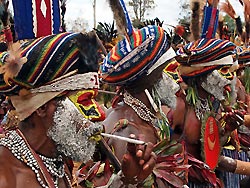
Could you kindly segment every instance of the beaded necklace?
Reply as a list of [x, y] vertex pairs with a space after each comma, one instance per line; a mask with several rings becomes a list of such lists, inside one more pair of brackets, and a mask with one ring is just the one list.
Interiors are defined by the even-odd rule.
[[144, 120], [153, 124], [154, 124], [154, 120], [156, 117], [145, 104], [138, 99], [133, 97], [133, 96], [126, 91], [125, 91], [123, 95], [124, 97], [124, 103], [130, 106], [136, 113], [140, 118]]
[[[25, 141], [16, 131], [17, 130], [11, 130], [6, 133], [4, 137], [0, 139], [0, 145], [1, 145], [9, 149], [16, 158], [24, 163], [31, 168], [31, 169], [36, 175], [37, 180], [42, 187], [45, 188], [49, 188], [49, 187], [43, 180], [40, 175], [41, 169], [37, 161], [27, 145]], [[47, 169], [50, 174], [52, 175], [55, 188], [59, 188], [58, 186], [58, 182], [59, 178], [63, 178], [65, 176], [66, 180], [67, 178], [68, 186], [71, 188], [71, 182], [67, 174], [64, 169], [64, 164], [61, 156], [59, 156], [57, 160], [57, 158], [50, 158], [40, 155], [39, 155]]]
[[199, 120], [203, 119], [205, 113], [210, 111], [210, 107], [209, 104], [208, 99], [203, 99], [199, 97], [198, 97], [197, 101], [195, 105], [195, 112], [196, 116]]

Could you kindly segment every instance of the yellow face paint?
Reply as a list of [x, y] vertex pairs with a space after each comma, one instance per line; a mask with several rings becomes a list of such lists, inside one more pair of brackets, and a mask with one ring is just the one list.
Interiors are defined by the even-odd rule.
[[69, 98], [75, 105], [84, 117], [84, 118], [89, 119], [92, 121], [103, 121], [105, 118], [105, 112], [95, 100], [94, 98], [97, 94], [97, 90], [90, 89], [88, 90], [84, 90], [80, 91], [73, 95], [69, 96]]
[[225, 66], [221, 68], [217, 71], [221, 74], [220, 75], [227, 79], [232, 80], [234, 76], [232, 72], [230, 72], [229, 68], [230, 70], [230, 66]]
[[164, 68], [163, 72], [169, 76], [171, 78], [177, 83], [179, 83], [183, 82], [182, 78], [178, 70], [179, 64], [176, 60], [175, 60], [171, 62]]

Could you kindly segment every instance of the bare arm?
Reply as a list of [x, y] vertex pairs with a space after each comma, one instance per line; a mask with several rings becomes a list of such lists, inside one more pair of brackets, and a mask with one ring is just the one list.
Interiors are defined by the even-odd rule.
[[5, 148], [4, 147], [0, 147], [0, 182], [1, 188], [16, 188], [15, 174], [13, 174], [13, 171], [11, 167], [12, 162], [10, 161], [8, 161], [12, 158], [8, 156], [9, 151]]

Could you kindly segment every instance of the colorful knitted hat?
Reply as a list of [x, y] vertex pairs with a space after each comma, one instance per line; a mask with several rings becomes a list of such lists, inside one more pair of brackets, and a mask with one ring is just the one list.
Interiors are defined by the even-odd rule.
[[190, 43], [185, 46], [177, 51], [177, 55], [176, 60], [181, 64], [180, 69], [182, 76], [190, 77], [197, 76], [210, 72], [225, 65], [232, 65], [233, 63], [233, 57], [232, 57], [235, 52], [234, 50], [236, 46], [235, 45], [235, 44], [231, 42], [226, 40], [216, 39], [200, 39], [198, 40]]
[[167, 36], [163, 29], [160, 27], [151, 25], [143, 28], [132, 33], [129, 38], [125, 38], [118, 43], [108, 54], [105, 59], [101, 67], [101, 74], [102, 81], [110, 84], [119, 85], [128, 85], [139, 78], [145, 75], [150, 74], [153, 70], [174, 57], [176, 55], [174, 51], [170, 47]]
[[[21, 68], [17, 75], [13, 78], [9, 78], [9, 84], [4, 81], [4, 74], [0, 74], [0, 92], [7, 95], [18, 94], [21, 88], [32, 89], [44, 85], [74, 70], [78, 70], [78, 73], [83, 73], [91, 71], [97, 71], [97, 66], [98, 65], [94, 64], [97, 59], [95, 51], [96, 51], [97, 47], [94, 47], [95, 38], [91, 40], [85, 35], [77, 33], [60, 33], [62, 34], [48, 36], [39, 38], [32, 41], [24, 44], [21, 53], [21, 57], [26, 57], [27, 61]], [[7, 66], [6, 62], [8, 62], [9, 52], [4, 52], [0, 54], [0, 63], [1, 67]], [[93, 45], [88, 45], [93, 42]]]
[[6, 52], [0, 53], [0, 93], [10, 96], [12, 102], [17, 111], [21, 113], [21, 120], [27, 117], [39, 107], [63, 92], [68, 91], [94, 88], [98, 88], [98, 80], [97, 45], [96, 39], [94, 34], [68, 33], [61, 33], [61, 34], [42, 37], [23, 44], [19, 53]]
[[250, 65], [250, 48], [243, 50], [237, 54], [239, 64], [245, 66]]

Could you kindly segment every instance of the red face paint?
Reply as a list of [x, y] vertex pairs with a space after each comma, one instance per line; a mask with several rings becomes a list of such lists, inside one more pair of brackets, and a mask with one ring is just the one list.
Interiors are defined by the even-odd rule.
[[99, 102], [96, 102], [94, 98], [95, 98], [98, 92], [97, 93], [97, 89], [92, 89], [88, 90], [84, 90], [80, 91], [74, 95], [69, 96], [69, 98], [75, 105], [78, 109], [83, 115], [86, 119], [90, 119], [92, 121], [103, 121], [105, 118], [105, 113], [104, 111], [98, 103]]

